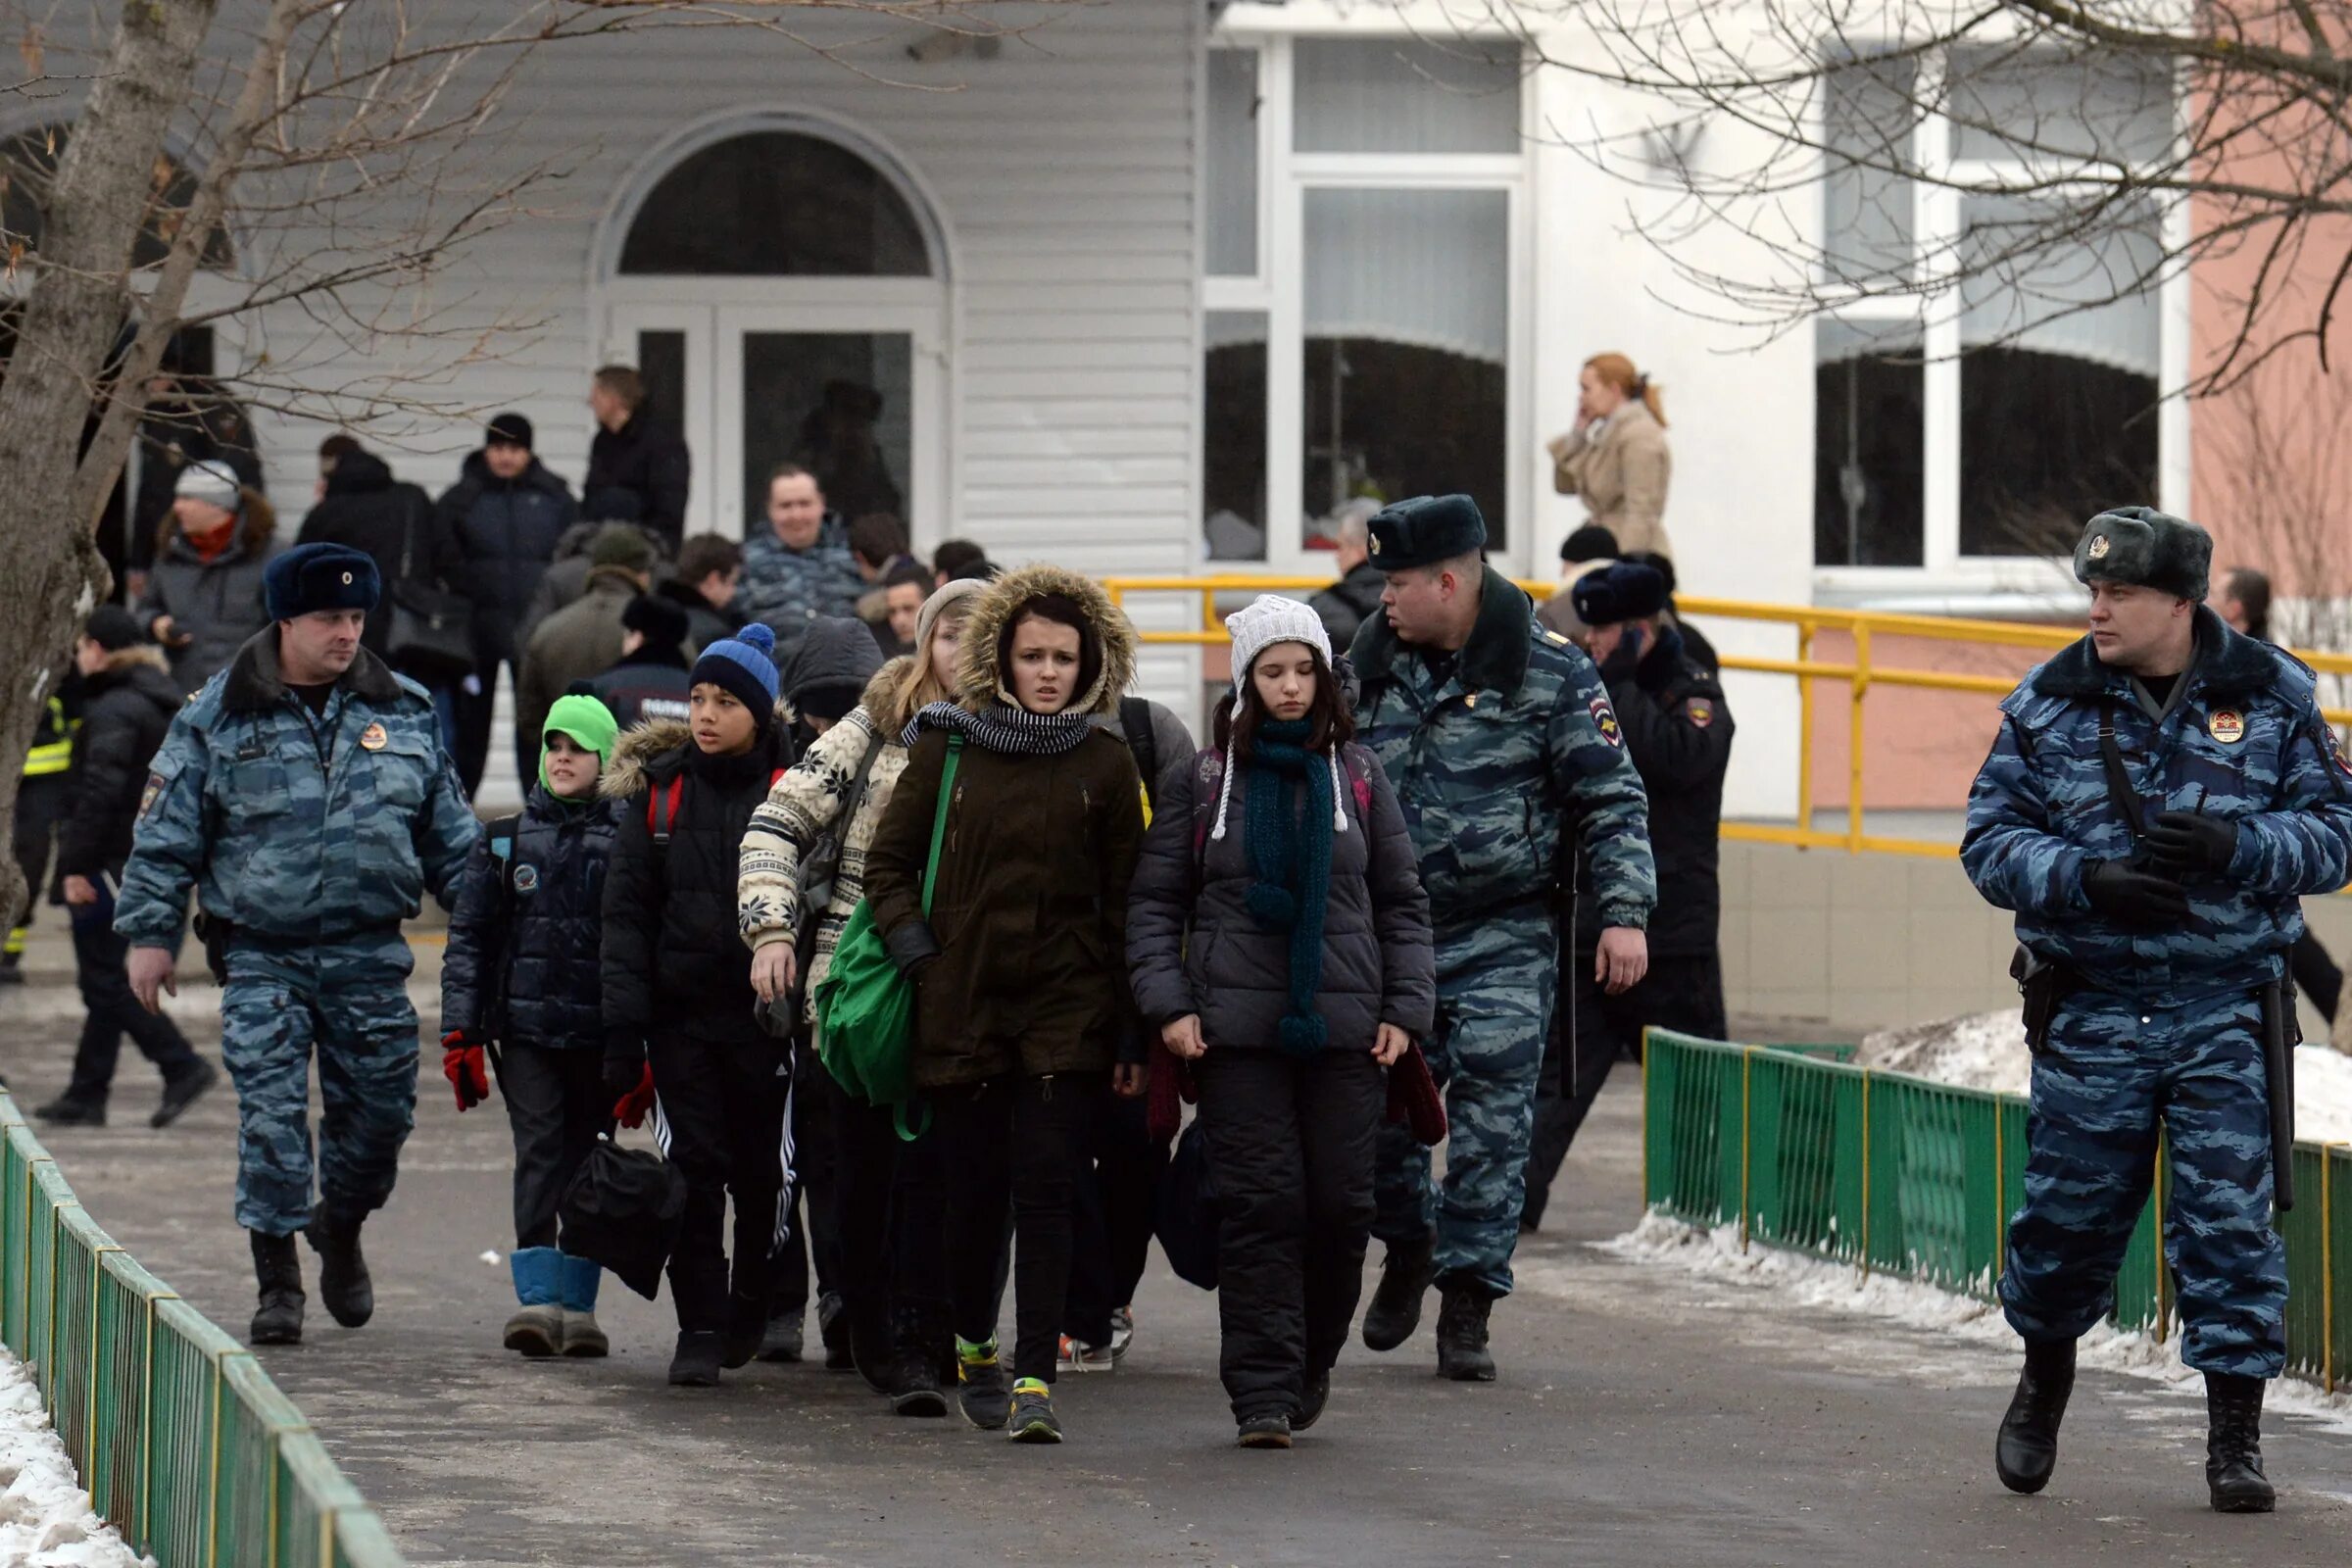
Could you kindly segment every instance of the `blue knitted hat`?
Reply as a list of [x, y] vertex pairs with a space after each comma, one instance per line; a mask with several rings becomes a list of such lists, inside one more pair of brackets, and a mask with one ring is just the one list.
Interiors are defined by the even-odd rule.
[[769, 722], [778, 694], [779, 676], [773, 660], [774, 632], [763, 623], [754, 622], [741, 628], [733, 638], [716, 641], [704, 649], [691, 669], [690, 684], [711, 683], [729, 692], [753, 711], [763, 730]]

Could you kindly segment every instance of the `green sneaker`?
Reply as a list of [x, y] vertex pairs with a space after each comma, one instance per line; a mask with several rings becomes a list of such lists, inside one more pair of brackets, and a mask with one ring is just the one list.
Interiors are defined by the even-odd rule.
[[1034, 1444], [1059, 1444], [1062, 1440], [1061, 1430], [1053, 1410], [1050, 1387], [1038, 1379], [1020, 1379], [1013, 1384], [1009, 1438], [1014, 1442]]
[[1011, 1401], [998, 1352], [998, 1342], [993, 1339], [977, 1346], [958, 1337], [956, 1341], [957, 1360], [958, 1405], [967, 1422], [982, 1430], [1004, 1429], [1010, 1415]]

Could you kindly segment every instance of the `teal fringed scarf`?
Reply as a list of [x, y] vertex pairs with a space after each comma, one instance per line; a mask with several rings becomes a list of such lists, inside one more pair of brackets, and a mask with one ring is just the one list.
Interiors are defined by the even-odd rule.
[[[1265, 720], [1256, 727], [1248, 779], [1246, 848], [1253, 882], [1247, 895], [1247, 907], [1263, 930], [1289, 932], [1289, 1009], [1279, 1024], [1278, 1045], [1290, 1056], [1311, 1056], [1327, 1044], [1327, 1025], [1314, 1009], [1323, 965], [1323, 938], [1330, 874], [1335, 807], [1332, 771], [1325, 757], [1305, 751], [1311, 721]], [[1308, 798], [1303, 811], [1292, 811], [1292, 782], [1303, 780]]]

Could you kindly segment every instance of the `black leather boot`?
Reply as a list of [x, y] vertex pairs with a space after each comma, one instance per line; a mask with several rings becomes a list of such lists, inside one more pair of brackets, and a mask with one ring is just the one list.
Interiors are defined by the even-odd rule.
[[1443, 1287], [1441, 1311], [1437, 1327], [1438, 1374], [1456, 1382], [1491, 1382], [1496, 1378], [1496, 1366], [1488, 1347], [1492, 1298], [1480, 1287], [1463, 1284], [1447, 1284]]
[[715, 1387], [720, 1383], [723, 1351], [723, 1335], [716, 1331], [680, 1331], [666, 1380], [673, 1386], [696, 1387]]
[[259, 1289], [259, 1304], [249, 1329], [249, 1342], [254, 1345], [287, 1345], [300, 1344], [305, 1302], [298, 1253], [292, 1236], [271, 1236], [257, 1231], [249, 1233]]
[[1367, 1348], [1379, 1351], [1391, 1350], [1408, 1340], [1418, 1326], [1433, 1269], [1434, 1236], [1424, 1236], [1413, 1243], [1392, 1243], [1387, 1249], [1381, 1277], [1363, 1319], [1362, 1338]]
[[2207, 1475], [2212, 1510], [2227, 1513], [2267, 1513], [2275, 1510], [2276, 1491], [2265, 1475], [2259, 1446], [2261, 1413], [2265, 1391], [2264, 1381], [2250, 1376], [2206, 1373], [2209, 1425]]
[[2032, 1495], [2045, 1488], [2054, 1469], [2058, 1432], [2075, 1381], [2076, 1342], [2066, 1341], [2028, 1342], [2024, 1369], [1996, 1438], [1995, 1469], [2003, 1485], [2015, 1493]]
[[307, 1229], [307, 1237], [319, 1257], [318, 1283], [322, 1301], [336, 1322], [349, 1329], [365, 1325], [373, 1313], [372, 1282], [360, 1247], [360, 1233], [364, 1215], [346, 1214], [321, 1204]]

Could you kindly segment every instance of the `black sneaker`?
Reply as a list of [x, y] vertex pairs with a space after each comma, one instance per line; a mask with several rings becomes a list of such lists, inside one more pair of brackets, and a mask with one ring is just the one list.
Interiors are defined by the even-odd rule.
[[1292, 1447], [1292, 1424], [1289, 1418], [1279, 1413], [1252, 1415], [1240, 1420], [1238, 1442], [1240, 1446], [1247, 1448], [1287, 1449]]
[[852, 1347], [844, 1300], [838, 1293], [826, 1292], [818, 1298], [817, 1311], [820, 1339], [825, 1350], [824, 1370], [838, 1372], [857, 1371], [857, 1363]]
[[948, 1401], [928, 1356], [920, 1353], [908, 1353], [901, 1357], [893, 1369], [888, 1394], [894, 1413], [902, 1417], [920, 1418], [944, 1418], [948, 1412]]
[[105, 1102], [80, 1100], [68, 1096], [60, 1097], [35, 1108], [32, 1113], [38, 1120], [59, 1126], [78, 1126], [105, 1127], [107, 1116]]
[[220, 1070], [199, 1057], [192, 1065], [173, 1078], [166, 1080], [158, 1107], [150, 1115], [149, 1124], [152, 1129], [162, 1129], [172, 1124], [197, 1100], [218, 1083]]
[[999, 1430], [1005, 1426], [1010, 1416], [1010, 1396], [995, 1339], [980, 1347], [957, 1342], [958, 1406], [968, 1423], [982, 1430]]
[[1050, 1386], [1037, 1379], [1020, 1379], [1014, 1383], [1007, 1435], [1013, 1442], [1029, 1444], [1059, 1444], [1064, 1436], [1053, 1408]]
[[778, 1314], [767, 1319], [758, 1354], [760, 1360], [772, 1363], [796, 1363], [804, 1359], [805, 1332], [802, 1314], [797, 1310], [787, 1314]]
[[681, 1331], [668, 1372], [668, 1381], [672, 1386], [691, 1387], [716, 1387], [720, 1381], [722, 1353], [722, 1335], [713, 1331]]
[[1298, 1411], [1290, 1423], [1292, 1432], [1302, 1432], [1312, 1427], [1321, 1417], [1327, 1404], [1331, 1388], [1331, 1373], [1329, 1369], [1307, 1374], [1302, 1387], [1302, 1396]]

